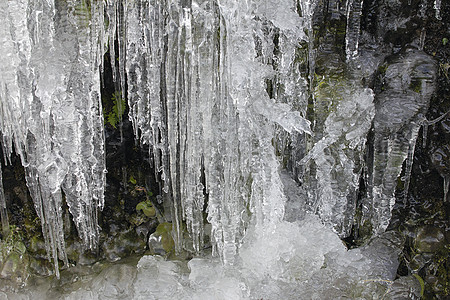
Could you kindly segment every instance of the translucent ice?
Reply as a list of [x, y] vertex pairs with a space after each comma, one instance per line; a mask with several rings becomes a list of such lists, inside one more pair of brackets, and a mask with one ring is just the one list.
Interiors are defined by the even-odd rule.
[[102, 59], [103, 2], [96, 2], [89, 6], [83, 1], [10, 1], [1, 3], [1, 52], [7, 54], [0, 64], [2, 75], [0, 82], [2, 144], [7, 158], [12, 154], [12, 144], [20, 156], [26, 172], [26, 180], [38, 214], [40, 218], [48, 252], [52, 255], [57, 273], [58, 258], [67, 263], [65, 252], [62, 218], [62, 189], [80, 236], [87, 247], [95, 248], [97, 244], [97, 209], [102, 208], [105, 176], [103, 121], [100, 97], [100, 86], [99, 69]]
[[62, 286], [56, 282], [44, 284], [23, 290], [14, 295], [23, 299], [43, 298], [70, 299], [189, 299], [193, 300], [210, 299], [345, 299], [380, 299], [387, 293], [402, 293], [410, 287], [417, 287], [417, 282], [413, 280], [398, 282], [404, 286], [391, 291], [398, 265], [398, 257], [403, 247], [403, 239], [393, 232], [388, 232], [373, 240], [360, 249], [347, 250], [337, 235], [323, 225], [317, 217], [309, 215], [301, 222], [281, 222], [271, 228], [251, 227], [251, 233], [243, 242], [240, 254], [234, 266], [224, 266], [220, 261], [209, 256], [192, 259], [188, 262], [178, 261], [167, 261], [158, 256], [144, 256], [136, 263], [122, 263], [106, 267], [101, 271], [84, 272], [83, 276], [71, 275], [70, 270], [63, 274], [66, 283]]
[[258, 224], [280, 220], [283, 214], [282, 194], [277, 172], [278, 166], [271, 143], [274, 122], [290, 132], [310, 132], [310, 123], [289, 105], [276, 102], [268, 97], [263, 80], [272, 75], [271, 68], [258, 58], [255, 48], [256, 39], [250, 38], [254, 35], [260, 37], [264, 36], [261, 30], [264, 22], [271, 22], [291, 38], [294, 45], [302, 36], [298, 30], [302, 23], [292, 3], [288, 1], [283, 5], [269, 1], [262, 5], [255, 1], [244, 2], [226, 1], [204, 1], [163, 3], [143, 1], [134, 1], [124, 5], [126, 24], [124, 31], [127, 38], [124, 61], [128, 76], [128, 96], [130, 115], [136, 134], [140, 134], [140, 141], [151, 145], [151, 154], [163, 188], [165, 201], [172, 201], [172, 216], [177, 252], [184, 246], [181, 237], [181, 222], [185, 219], [196, 251], [201, 253], [203, 240], [203, 209], [206, 197], [208, 201], [208, 220], [211, 224], [214, 249], [226, 262], [232, 263], [251, 214]]
[[347, 21], [345, 43], [346, 47], [345, 50], [347, 58], [348, 59], [354, 58], [358, 53], [358, 49], [360, 30], [361, 17], [363, 5], [363, 0], [351, 0], [347, 2]]
[[373, 102], [374, 96], [372, 90], [362, 88], [357, 86], [353, 87], [348, 83], [338, 81], [317, 89], [315, 97], [317, 102], [319, 117], [322, 112], [319, 107], [329, 100], [334, 107], [324, 113], [326, 118], [323, 122], [323, 131], [316, 129], [315, 136], [324, 136], [316, 142], [312, 148], [299, 163], [307, 167], [304, 179], [307, 187], [308, 203], [311, 211], [319, 214], [326, 223], [343, 237], [349, 236], [356, 207], [356, 195], [363, 166], [363, 157], [367, 134], [371, 126], [372, 119], [375, 113]]
[[[421, 51], [411, 49], [399, 55], [388, 65], [385, 73], [386, 83], [385, 90], [376, 97], [376, 112], [374, 120], [374, 146], [372, 162], [369, 166], [370, 168], [369, 183], [370, 193], [368, 202], [364, 205], [366, 209], [364, 218], [372, 223], [374, 232], [381, 232], [385, 230], [389, 223], [393, 206], [395, 202], [395, 190], [397, 183], [397, 179], [401, 172], [403, 163], [408, 157], [411, 159], [424, 114], [428, 107], [430, 99], [435, 87], [436, 67], [432, 58]], [[406, 181], [408, 184], [412, 161], [407, 162]]]

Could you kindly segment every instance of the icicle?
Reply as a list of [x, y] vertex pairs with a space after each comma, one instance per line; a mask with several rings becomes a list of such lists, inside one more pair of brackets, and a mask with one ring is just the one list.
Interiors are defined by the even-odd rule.
[[[183, 243], [181, 225], [184, 219], [191, 235], [195, 251], [201, 252], [203, 239], [203, 209], [205, 197], [208, 197], [208, 220], [211, 224], [214, 250], [227, 263], [232, 264], [239, 244], [249, 220], [249, 204], [257, 223], [273, 222], [282, 218], [282, 196], [277, 170], [278, 163], [274, 155], [271, 143], [272, 125], [266, 118], [283, 126], [289, 131], [310, 131], [309, 124], [298, 112], [292, 111], [292, 106], [272, 102], [268, 97], [262, 84], [264, 77], [270, 73], [269, 68], [256, 61], [254, 41], [247, 39], [261, 24], [249, 17], [257, 14], [283, 29], [293, 39], [290, 52], [299, 38], [297, 16], [291, 8], [292, 3], [286, 1], [285, 5], [259, 6], [254, 3], [237, 3], [233, 1], [211, 1], [198, 3], [143, 1], [129, 2], [126, 10], [127, 34], [125, 63], [128, 76], [128, 100], [135, 133], [140, 133], [141, 142], [151, 145], [151, 154], [161, 181], [166, 200], [173, 203], [172, 218], [176, 250], [180, 251]], [[288, 58], [285, 63], [287, 69], [293, 58]]]
[[435, 15], [436, 19], [440, 20], [442, 19], [440, 15], [441, 4], [441, 0], [435, 0], [434, 3], [433, 7], [435, 10]]
[[426, 148], [427, 143], [428, 129], [428, 124], [426, 120], [425, 120], [424, 124], [422, 126], [423, 130], [422, 135], [422, 147], [425, 148]]
[[[364, 204], [368, 211], [363, 212], [365, 216], [363, 221], [368, 221], [372, 223], [374, 233], [383, 232], [389, 224], [391, 216], [391, 211], [395, 201], [395, 190], [397, 183], [397, 179], [402, 170], [403, 162], [407, 159], [405, 174], [405, 196], [408, 191], [410, 174], [412, 166], [414, 149], [421, 123], [423, 123], [423, 114], [428, 107], [435, 85], [436, 67], [433, 60], [422, 52], [415, 50], [411, 50], [406, 53], [395, 58], [389, 66], [386, 73], [389, 78], [389, 84], [383, 92], [378, 95], [376, 111], [374, 122], [374, 144], [372, 169], [369, 175], [370, 204]], [[397, 74], [411, 74], [410, 77], [402, 77]]]
[[423, 50], [425, 45], [426, 34], [426, 30], [424, 29], [422, 29], [420, 34], [419, 41], [419, 50]]
[[446, 175], [448, 176], [443, 176], [444, 186], [443, 184], [444, 197], [443, 199], [445, 203], [446, 202], [448, 198], [448, 195], [450, 183], [450, 176]]
[[[313, 212], [318, 214], [325, 223], [336, 231], [340, 236], [344, 237], [349, 235], [352, 227], [355, 210], [356, 192], [359, 185], [359, 177], [363, 167], [362, 163], [367, 134], [370, 128], [375, 112], [373, 101], [374, 95], [372, 90], [359, 87], [355, 89], [348, 86], [341, 88], [344, 92], [334, 110], [327, 116], [324, 126], [324, 137], [317, 142], [299, 164], [306, 166], [314, 166], [315, 174], [309, 175], [313, 178], [307, 184], [309, 189], [316, 187], [309, 198], [309, 204]], [[327, 99], [321, 93], [326, 94], [323, 89], [316, 92], [317, 100], [323, 101]], [[330, 89], [335, 87], [330, 83]]]
[[358, 55], [358, 49], [360, 29], [360, 19], [362, 12], [363, 0], [347, 0], [347, 21], [346, 34], [345, 39], [346, 47], [345, 51], [346, 51], [347, 60], [354, 58]]
[[9, 221], [7, 211], [6, 201], [4, 193], [3, 184], [2, 171], [1, 164], [0, 167], [0, 215], [2, 227], [3, 239], [5, 239], [9, 234], [10, 230], [9, 225]]
[[412, 136], [407, 154], [407, 156], [405, 162], [406, 163], [405, 172], [403, 179], [404, 183], [404, 191], [403, 189], [404, 197], [404, 201], [403, 199], [404, 204], [406, 204], [408, 195], [411, 176], [412, 168], [414, 160], [415, 147], [416, 143], [416, 142], [420, 128], [420, 126], [416, 126], [413, 130], [413, 131], [411, 135]]

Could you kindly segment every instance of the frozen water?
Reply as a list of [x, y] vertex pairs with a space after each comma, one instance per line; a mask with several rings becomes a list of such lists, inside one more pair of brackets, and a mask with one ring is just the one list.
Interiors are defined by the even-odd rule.
[[[168, 201], [173, 201], [172, 218], [174, 223], [176, 247], [178, 252], [182, 247], [180, 224], [185, 219], [192, 237], [194, 249], [198, 252], [202, 250], [203, 232], [203, 208], [206, 194], [208, 198], [208, 220], [212, 225], [212, 233], [215, 251], [227, 262], [232, 263], [238, 246], [249, 220], [249, 212], [261, 224], [281, 219], [283, 214], [282, 194], [277, 172], [278, 166], [270, 140], [273, 133], [273, 123], [279, 124], [288, 132], [307, 132], [311, 134], [310, 123], [290, 105], [277, 102], [269, 98], [265, 90], [264, 80], [273, 74], [272, 68], [258, 59], [254, 40], [248, 36], [264, 37], [262, 29], [264, 21], [273, 24], [283, 31], [293, 44], [302, 37], [298, 28], [302, 23], [290, 1], [283, 4], [268, 1], [263, 6], [253, 1], [242, 3], [231, 1], [205, 1], [168, 4], [144, 1], [135, 1], [126, 5], [126, 31], [127, 43], [125, 61], [128, 78], [128, 98], [130, 109], [130, 117], [141, 142], [151, 145], [151, 154]], [[269, 196], [282, 202], [268, 201]]]
[[26, 180], [38, 214], [41, 220], [44, 237], [58, 273], [57, 262], [59, 258], [66, 263], [62, 217], [62, 189], [81, 238], [86, 246], [96, 248], [98, 231], [97, 218], [97, 209], [102, 207], [105, 178], [103, 123], [100, 94], [99, 66], [102, 60], [100, 33], [103, 29], [102, 1], [88, 6], [84, 2], [74, 1], [9, 1], [1, 3], [2, 53], [9, 53], [1, 63], [2, 76], [0, 80], [1, 114], [1, 128], [4, 152], [7, 159], [11, 155], [13, 147], [20, 156], [26, 171]]
[[[338, 236], [348, 236], [353, 225], [359, 181], [364, 168], [364, 154], [367, 136], [373, 121], [374, 127], [373, 156], [368, 168], [369, 194], [363, 206], [364, 218], [373, 224], [374, 233], [382, 233], [389, 223], [395, 187], [404, 160], [412, 155], [417, 134], [434, 87], [435, 67], [431, 58], [417, 50], [407, 50], [386, 67], [384, 91], [377, 97], [357, 79], [342, 74], [370, 76], [377, 64], [377, 58], [370, 59], [370, 66], [359, 72], [335, 53], [320, 58], [330, 65], [325, 74], [316, 73], [311, 21], [316, 1], [199, 0], [195, 1], [88, 1], [17, 0], [0, 3], [0, 51], [6, 55], [0, 63], [0, 128], [6, 161], [14, 149], [20, 156], [26, 171], [26, 180], [42, 224], [47, 246], [58, 272], [58, 258], [66, 263], [62, 217], [63, 193], [82, 240], [87, 247], [96, 248], [98, 235], [97, 210], [102, 208], [105, 176], [103, 119], [100, 97], [100, 77], [105, 49], [109, 45], [114, 80], [126, 96], [136, 138], [148, 145], [165, 204], [169, 202], [176, 252], [181, 252], [191, 242], [196, 254], [204, 252], [204, 213], [211, 228], [213, 255], [222, 259], [194, 259], [187, 265], [154, 257], [142, 257], [136, 269], [122, 266], [107, 270], [91, 283], [61, 294], [69, 298], [202, 299], [211, 294], [217, 299], [292, 298], [296, 295], [307, 295], [314, 299], [383, 295], [394, 278], [399, 246], [394, 235], [384, 234], [364, 248], [347, 251]], [[361, 0], [347, 1], [346, 55], [351, 64], [358, 65]], [[294, 177], [303, 184], [300, 189], [286, 174], [280, 175], [281, 163], [285, 156], [289, 158]], [[314, 112], [312, 123], [306, 119], [309, 100]], [[192, 240], [182, 240], [184, 221]], [[406, 175], [410, 172], [412, 160], [408, 160]]]
[[358, 50], [360, 30], [360, 25], [361, 21], [360, 19], [362, 12], [363, 4], [363, 0], [348, 0], [347, 3], [347, 20], [346, 35], [345, 39], [346, 49], [345, 48], [347, 59], [353, 58], [358, 55]]
[[[356, 207], [356, 196], [363, 165], [363, 157], [367, 134], [371, 126], [372, 119], [375, 113], [372, 90], [362, 88], [357, 86], [353, 87], [346, 83], [339, 87], [342, 83], [337, 82], [326, 87], [318, 89], [316, 93], [317, 101], [325, 101], [329, 99], [333, 102], [337, 102], [328, 114], [323, 125], [323, 137], [319, 140], [315, 144], [305, 157], [301, 160], [300, 165], [309, 166], [311, 179], [306, 178], [310, 210], [319, 214], [326, 223], [342, 236], [347, 236], [350, 232]], [[330, 91], [337, 95], [329, 95]]]
[[[35, 287], [31, 286], [13, 296], [9, 295], [11, 299], [35, 299], [37, 295], [42, 298], [67, 299], [210, 299], [328, 299], [379, 299], [391, 291], [390, 287], [394, 282], [398, 262], [397, 258], [403, 247], [403, 240], [396, 233], [385, 233], [360, 249], [347, 250], [337, 235], [323, 225], [316, 216], [307, 215], [303, 221], [291, 223], [283, 221], [271, 228], [252, 227], [244, 241], [238, 258], [234, 266], [224, 266], [219, 260], [210, 257], [194, 258], [188, 262], [178, 261], [167, 261], [158, 256], [144, 256], [137, 262], [122, 263], [104, 267], [98, 266], [99, 270], [79, 272], [83, 276], [75, 277], [68, 270], [61, 274], [64, 286], [49, 282]], [[418, 284], [413, 280], [409, 285]], [[402, 292], [397, 288], [396, 293]]]
[[441, 0], [435, 0], [434, 3], [433, 7], [435, 10], [435, 15], [436, 19], [441, 20], [440, 12], [441, 6]]
[[364, 221], [368, 220], [372, 223], [374, 232], [383, 232], [387, 227], [390, 220], [390, 213], [395, 202], [395, 194], [396, 181], [401, 172], [403, 163], [409, 156], [410, 159], [407, 164], [405, 178], [408, 186], [412, 160], [412, 155], [424, 114], [428, 108], [429, 102], [434, 88], [436, 72], [436, 67], [432, 58], [421, 51], [410, 49], [396, 58], [386, 69], [386, 83], [385, 90], [376, 97], [376, 114], [374, 118], [374, 146], [369, 183], [370, 193], [369, 202], [364, 205], [366, 209]]

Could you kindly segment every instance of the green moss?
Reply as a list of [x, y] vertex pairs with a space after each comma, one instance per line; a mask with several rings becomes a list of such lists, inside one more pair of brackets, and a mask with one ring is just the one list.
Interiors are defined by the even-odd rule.
[[[19, 277], [23, 273], [26, 268], [28, 260], [27, 251], [24, 243], [23, 242], [23, 238], [19, 230], [16, 226], [12, 225], [10, 227], [10, 234], [2, 241], [0, 241], [0, 266], [2, 266], [2, 276], [13, 277], [15, 276], [16, 271]], [[18, 269], [23, 269], [22, 271]]]
[[409, 86], [410, 89], [417, 93], [421, 93], [421, 91], [422, 85], [420, 80], [412, 80]]
[[136, 185], [137, 182], [135, 178], [131, 175], [129, 179], [129, 182], [132, 184]]
[[386, 64], [382, 64], [384, 65], [380, 65], [377, 70], [377, 73], [380, 75], [385, 76], [386, 72], [388, 68], [388, 65]]
[[421, 288], [421, 297], [423, 297], [424, 296], [425, 284], [423, 279], [417, 274], [413, 274], [414, 277], [419, 281]]
[[161, 244], [166, 253], [173, 253], [175, 248], [175, 244], [171, 234], [172, 232], [172, 223], [167, 222], [163, 222], [158, 225], [154, 234], [161, 237]]
[[137, 204], [136, 209], [137, 211], [141, 211], [148, 217], [152, 218], [156, 216], [156, 210], [151, 201], [149, 200], [145, 200], [147, 201], [143, 201]]

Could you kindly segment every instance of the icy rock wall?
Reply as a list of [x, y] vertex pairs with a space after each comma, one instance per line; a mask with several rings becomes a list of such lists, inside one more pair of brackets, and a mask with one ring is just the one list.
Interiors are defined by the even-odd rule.
[[[304, 70], [300, 75], [309, 79], [304, 87], [306, 98], [302, 107], [312, 124], [313, 135], [309, 136], [288, 135], [283, 139], [283, 135], [278, 135], [283, 145], [280, 150], [282, 158], [287, 160], [286, 168], [301, 185], [297, 192], [306, 196], [300, 200], [306, 202], [303, 206], [305, 210], [319, 215], [324, 222], [342, 237], [350, 235], [356, 211], [360, 178], [365, 165], [364, 159], [367, 137], [375, 112], [374, 101], [374, 92], [364, 84], [362, 79], [367, 77], [376, 69], [377, 60], [368, 55], [359, 55], [359, 27], [362, 1], [348, 1], [347, 7], [343, 7], [336, 1], [316, 2], [317, 7], [313, 6], [314, 18], [309, 21], [314, 23], [309, 31], [307, 51], [297, 49], [296, 69]], [[301, 66], [307, 63], [307, 67]], [[283, 96], [279, 93], [278, 98]]]
[[[432, 94], [435, 89], [436, 70], [433, 59], [420, 50], [422, 35], [413, 40], [403, 49], [392, 49], [390, 44], [380, 42], [397, 28], [391, 23], [393, 2], [382, 3], [383, 10], [370, 21], [377, 25], [375, 31], [364, 31], [359, 27], [363, 1], [348, 1], [345, 8], [336, 0], [317, 2], [313, 20], [314, 34], [309, 35], [307, 58], [310, 96], [308, 103], [307, 118], [312, 121], [312, 136], [303, 137], [288, 135], [283, 141], [283, 135], [277, 135], [284, 144], [280, 151], [283, 159], [287, 160], [286, 167], [300, 185], [297, 193], [305, 195], [306, 202], [303, 208], [319, 215], [324, 222], [343, 238], [349, 236], [354, 228], [364, 235], [378, 234], [388, 227], [395, 198], [395, 190], [405, 160], [405, 175], [401, 178], [407, 194], [415, 144], [420, 127], [425, 121], [424, 117]], [[407, 21], [402, 17], [401, 22]]]
[[[229, 0], [167, 1], [146, 0], [126, 1], [31, 1], [17, 0], [1, 3], [1, 50], [8, 55], [0, 64], [2, 76], [0, 84], [2, 145], [7, 159], [14, 149], [20, 156], [26, 171], [27, 182], [43, 226], [44, 235], [55, 262], [58, 257], [66, 262], [61, 217], [63, 191], [81, 238], [88, 247], [95, 248], [97, 241], [97, 208], [102, 208], [105, 174], [103, 124], [100, 97], [100, 76], [105, 48], [108, 43], [111, 57], [119, 56], [118, 69], [113, 58], [113, 75], [127, 98], [136, 137], [148, 146], [164, 192], [163, 200], [172, 203], [171, 215], [177, 252], [183, 248], [182, 227], [184, 221], [192, 237], [194, 251], [201, 252], [203, 245], [205, 217], [211, 223], [214, 249], [225, 262], [232, 263], [245, 232], [250, 224], [258, 228], [273, 228], [283, 218], [285, 198], [279, 170], [281, 161], [303, 185], [299, 194], [305, 194], [306, 209], [317, 214], [342, 237], [348, 236], [353, 225], [360, 179], [366, 164], [364, 158], [367, 136], [374, 120], [374, 155], [368, 167], [369, 194], [364, 205], [364, 217], [372, 223], [375, 232], [383, 231], [389, 221], [395, 184], [405, 158], [413, 152], [422, 112], [426, 109], [432, 92], [435, 73], [430, 59], [419, 51], [407, 53], [387, 69], [386, 80], [392, 83], [378, 97], [362, 82], [372, 76], [387, 54], [379, 53], [374, 41], [361, 48], [360, 14], [364, 2], [356, 0], [343, 9], [337, 1], [328, 0], [331, 27], [316, 42], [312, 18], [319, 1], [233, 1]], [[413, 72], [410, 77], [401, 76], [402, 72]], [[346, 19], [345, 26], [339, 27], [340, 19]], [[392, 104], [398, 112], [387, 111]]]
[[67, 264], [64, 242], [62, 190], [82, 240], [88, 248], [96, 248], [98, 241], [97, 209], [102, 208], [105, 179], [103, 121], [100, 97], [100, 67], [103, 57], [104, 22], [102, 1], [36, 1], [18, 0], [0, 2], [0, 49], [5, 55], [0, 64], [0, 127], [3, 150], [7, 161], [14, 150], [20, 157], [26, 172], [26, 181], [42, 224], [42, 228], [48, 252], [52, 257], [58, 275], [58, 258]]

